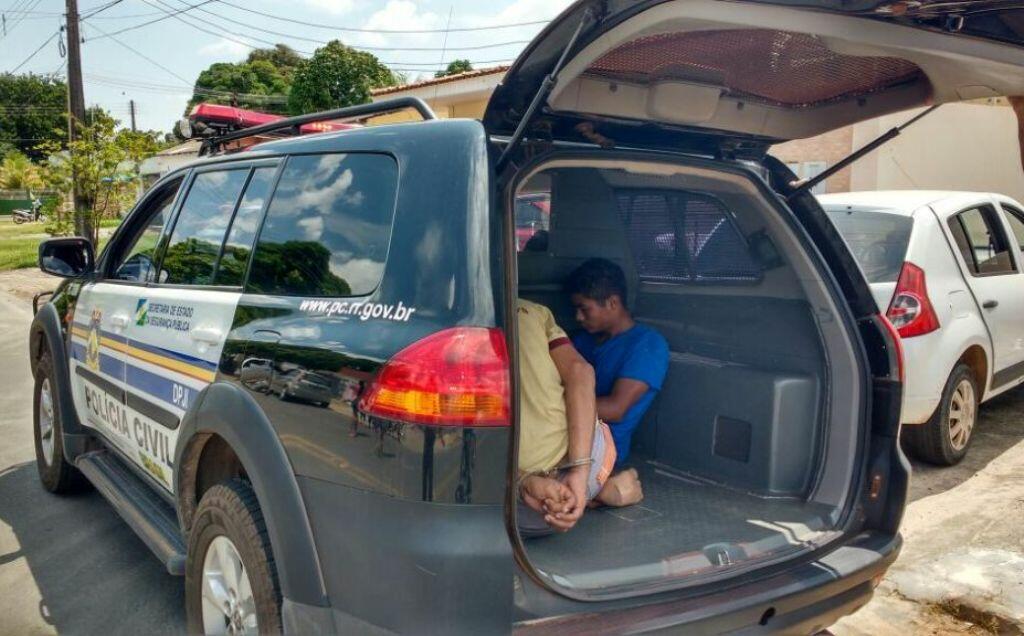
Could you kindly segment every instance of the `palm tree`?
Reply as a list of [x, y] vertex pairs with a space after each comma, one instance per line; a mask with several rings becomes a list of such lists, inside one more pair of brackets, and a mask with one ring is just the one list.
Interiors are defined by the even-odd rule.
[[29, 160], [29, 158], [20, 152], [15, 151], [7, 154], [0, 163], [0, 189], [26, 190], [30, 199], [32, 198], [32, 189], [38, 190], [43, 188], [44, 184], [40, 168]]

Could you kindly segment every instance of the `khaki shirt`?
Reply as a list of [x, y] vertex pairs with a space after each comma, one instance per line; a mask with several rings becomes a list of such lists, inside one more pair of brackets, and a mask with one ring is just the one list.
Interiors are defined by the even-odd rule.
[[547, 471], [559, 464], [566, 454], [568, 446], [568, 426], [563, 387], [560, 376], [549, 351], [558, 346], [571, 345], [565, 333], [556, 323], [549, 308], [519, 298], [517, 303], [519, 363], [520, 367], [520, 408], [519, 469], [524, 472]]

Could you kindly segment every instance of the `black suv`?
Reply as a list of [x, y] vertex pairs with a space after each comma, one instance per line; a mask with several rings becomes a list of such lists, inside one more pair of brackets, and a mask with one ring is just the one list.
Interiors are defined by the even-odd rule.
[[[878, 309], [853, 258], [804, 183], [768, 154], [769, 146], [902, 109], [989, 94], [1024, 94], [1021, 10], [969, 11], [959, 3], [761, 2], [589, 0], [570, 7], [529, 46], [492, 97], [483, 121], [426, 121], [283, 139], [209, 158], [165, 176], [144, 196], [97, 260], [82, 239], [55, 239], [40, 246], [40, 267], [68, 278], [37, 314], [31, 333], [38, 468], [45, 488], [63, 493], [87, 479], [108, 499], [174, 575], [184, 575], [189, 629], [196, 632], [621, 633], [684, 627], [695, 632], [770, 631], [813, 633], [864, 604], [897, 552], [909, 470], [897, 444], [902, 375], [898, 337]], [[631, 460], [643, 479], [646, 499], [634, 507], [588, 511], [571, 532], [532, 540], [517, 534], [513, 494], [518, 438], [517, 296], [547, 305], [566, 330], [575, 323], [561, 284], [569, 272], [591, 256], [611, 259], [625, 270], [633, 314], [665, 336], [672, 354], [665, 384], [637, 432]], [[383, 103], [303, 117], [206, 140], [213, 151], [240, 139], [321, 119], [369, 117], [402, 104]]]

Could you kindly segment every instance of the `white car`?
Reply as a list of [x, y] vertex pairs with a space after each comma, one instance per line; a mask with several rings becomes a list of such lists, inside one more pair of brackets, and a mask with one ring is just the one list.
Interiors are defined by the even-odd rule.
[[966, 192], [882, 191], [823, 195], [819, 199], [863, 270], [878, 305], [900, 333], [907, 365], [902, 407], [903, 437], [907, 449], [923, 461], [950, 466], [964, 458], [971, 441], [979, 404], [1024, 382], [1024, 205], [999, 194]]

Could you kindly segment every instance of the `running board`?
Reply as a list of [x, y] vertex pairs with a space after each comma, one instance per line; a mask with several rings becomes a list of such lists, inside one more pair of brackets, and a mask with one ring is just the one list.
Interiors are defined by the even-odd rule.
[[107, 450], [87, 452], [75, 459], [75, 465], [115, 509], [139, 537], [163, 563], [170, 574], [183, 577], [185, 571], [185, 545], [181, 535], [175, 510], [117, 458]]

